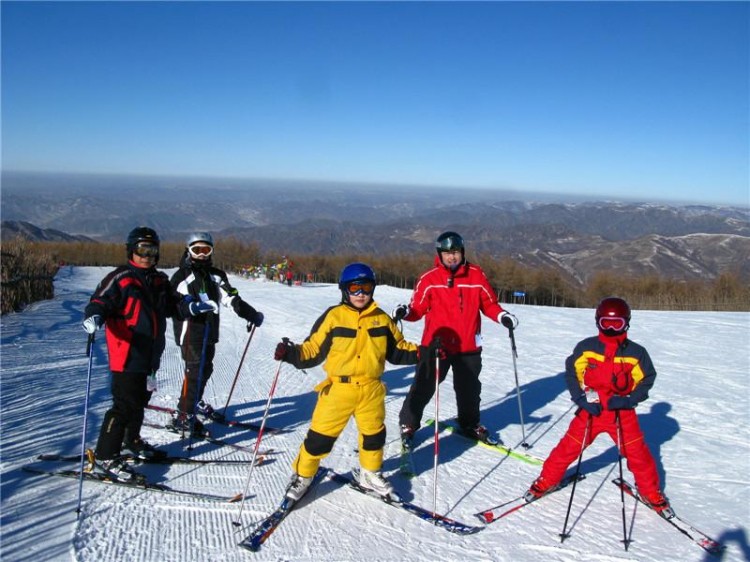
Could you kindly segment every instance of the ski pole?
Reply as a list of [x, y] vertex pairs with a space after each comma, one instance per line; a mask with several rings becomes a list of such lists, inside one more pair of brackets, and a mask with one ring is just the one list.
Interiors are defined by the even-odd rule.
[[93, 353], [94, 333], [88, 334], [86, 353], [89, 359], [88, 364], [87, 378], [85, 398], [81, 447], [81, 459], [79, 471], [79, 483], [77, 507], [76, 508], [77, 518], [80, 518], [82, 498], [82, 486], [83, 480], [84, 464], [86, 457], [86, 447], [87, 419], [91, 382], [93, 358]]
[[[212, 313], [209, 312], [205, 323], [201, 354], [199, 366], [199, 370], [192, 411], [193, 418], [193, 422], [197, 421], [197, 405], [201, 395], [201, 389], [203, 381], [203, 376], [205, 365], [206, 354], [209, 331], [210, 331], [210, 322], [212, 318]], [[192, 451], [193, 435], [193, 426], [190, 431], [187, 450]], [[189, 416], [186, 421], [190, 420]]]
[[243, 352], [232, 384], [227, 398], [226, 403], [221, 413], [222, 416], [225, 416], [226, 412], [236, 385], [243, 364], [250, 344], [252, 340], [253, 336], [255, 332], [256, 326], [253, 324], [248, 336], [248, 338]]
[[[615, 418], [617, 433], [617, 442], [618, 454], [619, 474], [620, 482], [623, 482], [623, 465], [622, 467], [623, 449], [624, 445], [622, 437], [622, 428], [619, 410], [615, 410]], [[623, 542], [625, 550], [627, 551], [629, 546], [630, 541], [627, 534], [626, 512], [625, 503], [625, 495], [624, 488], [620, 485], [621, 497], [621, 506], [623, 530]]]
[[435, 360], [435, 412], [434, 417], [435, 421], [434, 426], [434, 452], [433, 481], [433, 515], [437, 515], [437, 496], [438, 474], [439, 446], [439, 387], [441, 366], [440, 355], [439, 357], [440, 342], [439, 337], [435, 339], [436, 346], [435, 351], [436, 355]]
[[[259, 448], [263, 435], [266, 422], [277, 383], [283, 362], [279, 360], [279, 365], [276, 372], [270, 389], [261, 424], [259, 429], [254, 448], [250, 467], [238, 513], [237, 520], [233, 522], [233, 526], [240, 527], [241, 516], [254, 469], [255, 463]], [[283, 338], [284, 342], [288, 342], [288, 338]]]
[[522, 434], [522, 447], [527, 449], [531, 447], [527, 442], [526, 437], [522, 402], [517, 367], [517, 350], [514, 335], [514, 328], [510, 327], [509, 330], [509, 336], [511, 343], [511, 347], [516, 390]]
[[580, 475], [580, 470], [583, 453], [585, 449], [592, 424], [593, 417], [589, 414], [581, 447], [581, 451], [578, 458], [575, 475], [573, 482], [570, 496], [565, 519], [563, 529], [560, 535], [562, 543], [563, 541], [570, 536], [566, 531], [570, 513], [571, 511], [576, 485]]

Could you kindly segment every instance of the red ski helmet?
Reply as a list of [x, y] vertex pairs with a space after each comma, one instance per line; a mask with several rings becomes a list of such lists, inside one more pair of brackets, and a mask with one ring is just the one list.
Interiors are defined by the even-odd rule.
[[629, 328], [629, 324], [631, 317], [631, 309], [627, 302], [623, 299], [618, 297], [608, 297], [601, 300], [596, 309], [595, 317], [597, 328], [606, 335], [614, 336], [626, 332]]

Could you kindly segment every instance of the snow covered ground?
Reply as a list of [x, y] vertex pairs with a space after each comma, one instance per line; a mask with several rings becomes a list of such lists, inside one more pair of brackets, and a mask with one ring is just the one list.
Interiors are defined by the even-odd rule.
[[[635, 311], [630, 336], [649, 349], [659, 374], [649, 401], [639, 407], [640, 419], [665, 483], [665, 490], [678, 514], [728, 546], [722, 556], [713, 558], [651, 512], [626, 500], [627, 528], [633, 542], [625, 552], [620, 494], [610, 480], [618, 475], [615, 446], [603, 435], [586, 451], [581, 468], [589, 476], [578, 485], [568, 525], [570, 539], [559, 541], [570, 493], [560, 492], [486, 527], [478, 535], [458, 536], [327, 480], [316, 488], [256, 554], [235, 546], [280, 501], [292, 461], [306, 431], [315, 401], [314, 387], [323, 377], [320, 367], [303, 372], [283, 365], [267, 425], [288, 428], [290, 433], [264, 436], [262, 446], [276, 449], [275, 461], [254, 470], [238, 530], [239, 506], [85, 482], [81, 517], [77, 518], [78, 481], [25, 473], [20, 467], [44, 452], [76, 453], [80, 448], [87, 369], [81, 312], [96, 284], [110, 268], [64, 268], [57, 274], [55, 299], [37, 303], [22, 313], [2, 316], [2, 560], [38, 562], [48, 560], [112, 561], [379, 560], [647, 561], [750, 560], [747, 531], [750, 515], [750, 316], [746, 313], [669, 312]], [[573, 411], [562, 378], [564, 360], [578, 340], [593, 333], [593, 311], [507, 305], [521, 320], [516, 334], [526, 436], [535, 454], [544, 458], [566, 430]], [[340, 298], [333, 285], [288, 286], [232, 278], [244, 298], [267, 315], [252, 342], [227, 414], [236, 420], [260, 422], [278, 364], [271, 357], [282, 335], [301, 342], [320, 313]], [[463, 438], [441, 433], [437, 510], [468, 524], [480, 524], [473, 514], [521, 494], [538, 473], [538, 468], [469, 444]], [[482, 421], [512, 446], [521, 442], [522, 434], [507, 330], [485, 320]], [[412, 367], [386, 367], [388, 436], [384, 470], [407, 500], [431, 509], [433, 505], [433, 429], [420, 429], [415, 459], [419, 476], [409, 481], [398, 475], [397, 414], [412, 377]], [[149, 466], [141, 471], [176, 488], [231, 495], [243, 491], [249, 473], [247, 465]], [[222, 338], [205, 399], [223, 407], [247, 338], [244, 322], [229, 312], [222, 317]], [[86, 444], [93, 446], [110, 399], [103, 332], [96, 334]], [[176, 347], [169, 339], [152, 404], [174, 406], [182, 379], [182, 367]], [[249, 454], [198, 442], [190, 452], [174, 434], [146, 427], [143, 437], [178, 454], [192, 454], [202, 458], [250, 458]], [[344, 473], [357, 464], [356, 436], [351, 422], [323, 464]], [[256, 433], [213, 425], [214, 436], [253, 448]], [[387, 311], [410, 297], [410, 291], [378, 286], [375, 299]], [[440, 395], [440, 418], [456, 415], [452, 385], [443, 384]], [[405, 323], [407, 338], [418, 341], [422, 323]], [[166, 422], [165, 414], [148, 410], [148, 421]]]

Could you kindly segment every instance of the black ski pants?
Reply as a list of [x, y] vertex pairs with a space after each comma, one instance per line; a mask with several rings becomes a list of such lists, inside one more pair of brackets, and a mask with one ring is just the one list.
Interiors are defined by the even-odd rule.
[[[462, 427], [475, 427], [480, 421], [481, 384], [479, 377], [482, 367], [481, 352], [477, 352], [451, 355], [440, 361], [440, 384], [444, 381], [450, 368], [453, 374], [453, 386], [456, 396], [458, 416], [458, 424]], [[415, 377], [400, 411], [399, 418], [400, 424], [409, 426], [416, 430], [420, 427], [421, 421], [425, 408], [435, 393], [435, 361], [419, 362], [416, 369]]]
[[185, 364], [185, 371], [182, 390], [177, 409], [182, 412], [193, 414], [195, 406], [202, 398], [204, 391], [213, 371], [213, 360], [215, 356], [215, 344], [207, 342], [205, 346], [205, 355], [203, 359], [203, 368], [201, 373], [201, 356], [204, 352], [203, 342], [186, 342], [181, 347], [181, 354]]
[[140, 437], [140, 432], [144, 417], [144, 410], [150, 398], [152, 393], [147, 390], [147, 377], [149, 373], [143, 372], [111, 372], [111, 389], [113, 405], [105, 414], [96, 447], [96, 457], [100, 459], [111, 459], [120, 455], [123, 440], [132, 440]]

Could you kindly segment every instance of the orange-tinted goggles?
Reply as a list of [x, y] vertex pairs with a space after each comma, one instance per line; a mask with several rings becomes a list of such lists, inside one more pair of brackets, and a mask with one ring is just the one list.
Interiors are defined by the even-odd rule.
[[133, 253], [138, 256], [143, 258], [150, 257], [154, 258], [159, 256], [159, 246], [149, 243], [139, 242], [133, 250]]
[[373, 293], [375, 285], [371, 282], [368, 281], [364, 282], [355, 282], [349, 283], [346, 287], [348, 294], [353, 295], [358, 295], [362, 294], [369, 295]]

